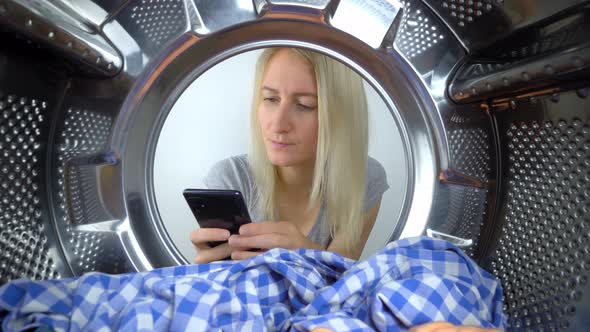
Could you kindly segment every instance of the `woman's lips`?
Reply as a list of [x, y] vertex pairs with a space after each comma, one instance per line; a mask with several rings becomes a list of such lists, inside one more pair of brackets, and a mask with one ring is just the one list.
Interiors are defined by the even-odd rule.
[[271, 143], [272, 147], [277, 148], [279, 149], [288, 147], [295, 144], [289, 143], [278, 142], [273, 140], [269, 140]]

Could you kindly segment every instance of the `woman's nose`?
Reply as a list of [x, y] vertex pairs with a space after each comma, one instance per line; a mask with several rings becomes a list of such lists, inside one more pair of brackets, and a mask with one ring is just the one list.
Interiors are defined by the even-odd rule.
[[272, 127], [274, 132], [287, 132], [291, 129], [290, 108], [289, 104], [285, 102], [281, 102], [278, 108], [273, 115]]

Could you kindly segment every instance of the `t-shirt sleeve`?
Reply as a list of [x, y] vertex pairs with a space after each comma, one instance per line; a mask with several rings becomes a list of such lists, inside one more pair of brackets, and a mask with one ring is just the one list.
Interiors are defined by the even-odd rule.
[[389, 188], [387, 180], [387, 176], [385, 170], [381, 164], [376, 160], [370, 157], [369, 157], [368, 161], [367, 170], [367, 179], [365, 199], [364, 206], [364, 210], [366, 211], [373, 207], [379, 200], [382, 196]]
[[234, 168], [230, 159], [224, 159], [214, 164], [206, 175], [203, 179], [203, 182], [207, 189], [215, 189], [238, 190], [242, 191], [243, 189], [240, 182], [235, 173], [233, 169]]
[[250, 212], [252, 218], [259, 217], [256, 213], [256, 202], [253, 190], [251, 177], [249, 172], [249, 168], [245, 156], [235, 156], [220, 161], [214, 164], [203, 179], [203, 183], [207, 189], [215, 189], [236, 190], [241, 192], [244, 197], [245, 202]]

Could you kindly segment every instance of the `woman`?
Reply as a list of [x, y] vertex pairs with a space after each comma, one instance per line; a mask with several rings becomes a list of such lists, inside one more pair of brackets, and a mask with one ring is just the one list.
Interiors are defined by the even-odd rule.
[[[388, 188], [384, 169], [377, 161], [367, 156], [368, 144], [368, 119], [367, 104], [361, 77], [344, 65], [328, 57], [315, 52], [292, 48], [274, 48], [263, 51], [257, 65], [251, 121], [251, 150], [248, 156], [235, 156], [217, 163], [204, 180], [207, 187], [213, 189], [233, 189], [242, 191], [254, 222], [241, 227], [239, 235], [230, 235], [226, 229], [199, 229], [191, 232], [191, 240], [198, 250], [194, 263], [204, 263], [230, 256], [234, 259], [243, 259], [261, 253], [248, 250], [252, 248], [270, 249], [278, 247], [290, 249], [305, 248], [333, 251], [354, 259], [358, 259], [372, 228], [379, 210], [382, 195]], [[207, 242], [228, 240], [225, 244], [210, 249]]]

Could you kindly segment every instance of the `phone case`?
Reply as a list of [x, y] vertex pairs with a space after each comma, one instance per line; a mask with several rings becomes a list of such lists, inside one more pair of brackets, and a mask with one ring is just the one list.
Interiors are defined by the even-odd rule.
[[[250, 216], [242, 195], [240, 191], [234, 190], [204, 189], [185, 189], [183, 194], [200, 227], [203, 228], [220, 228], [229, 230], [231, 234], [237, 234], [241, 225], [251, 222]], [[226, 242], [225, 241], [209, 243], [212, 247]]]

